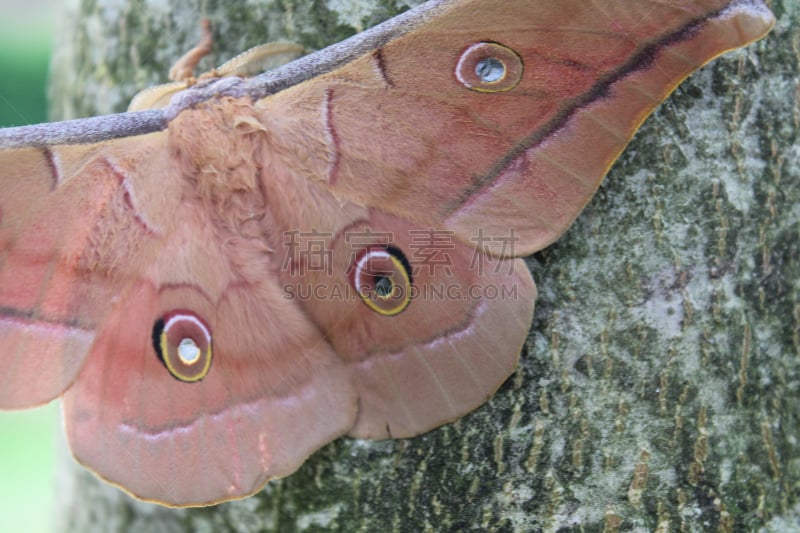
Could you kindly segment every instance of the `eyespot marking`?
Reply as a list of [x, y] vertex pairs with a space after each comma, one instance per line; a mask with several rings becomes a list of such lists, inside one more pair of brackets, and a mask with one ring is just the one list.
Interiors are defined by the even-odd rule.
[[455, 74], [458, 81], [471, 90], [490, 93], [508, 91], [517, 86], [521, 80], [523, 71], [523, 62], [520, 56], [513, 50], [500, 44], [489, 42], [479, 42], [471, 45], [464, 50], [459, 58], [455, 70]]
[[351, 281], [357, 293], [364, 303], [374, 311], [384, 316], [393, 316], [404, 310], [410, 304], [412, 281], [410, 265], [402, 252], [398, 248], [382, 246], [364, 249], [357, 257], [353, 268]]
[[158, 357], [174, 378], [187, 383], [200, 381], [208, 374], [212, 360], [212, 336], [209, 328], [201, 318], [191, 311], [177, 310], [168, 313], [154, 323], [152, 336], [153, 344]]

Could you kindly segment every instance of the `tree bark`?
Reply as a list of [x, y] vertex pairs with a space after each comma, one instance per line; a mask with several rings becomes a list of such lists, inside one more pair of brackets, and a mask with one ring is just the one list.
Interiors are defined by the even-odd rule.
[[[700, 531], [785, 530], [800, 523], [800, 353], [800, 151], [797, 140], [800, 117], [800, 4], [792, 0], [772, 1], [779, 25], [764, 41], [722, 57], [688, 79], [643, 126], [579, 219], [559, 242], [527, 259], [540, 290], [535, 316], [518, 370], [487, 404], [458, 421], [413, 439], [376, 442], [341, 438], [316, 453], [292, 477], [272, 482], [255, 497], [208, 508], [175, 510], [135, 501], [65, 459], [63, 469], [70, 485], [59, 511], [61, 531], [238, 531], [572, 531]], [[67, 7], [52, 70], [53, 119], [121, 111], [139, 88], [164, 81], [169, 65], [198, 40], [200, 17], [210, 17], [215, 28], [215, 56], [202, 66], [211, 67], [260, 42], [287, 39], [317, 49], [392, 15], [409, 2], [385, 0], [243, 0], [195, 5], [179, 0], [120, 2], [97, 0]]]

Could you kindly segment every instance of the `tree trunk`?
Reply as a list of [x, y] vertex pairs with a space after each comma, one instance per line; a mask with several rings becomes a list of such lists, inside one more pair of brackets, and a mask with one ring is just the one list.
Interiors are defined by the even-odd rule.
[[[296, 474], [271, 483], [253, 498], [208, 508], [175, 510], [138, 502], [66, 460], [63, 467], [72, 489], [64, 492], [59, 520], [63, 531], [240, 531], [552, 531], [556, 530], [735, 531], [797, 527], [800, 520], [800, 257], [800, 150], [796, 144], [800, 119], [800, 4], [793, 0], [772, 0], [779, 25], [764, 41], [720, 58], [687, 80], [646, 122], [579, 219], [559, 242], [527, 260], [540, 289], [535, 316], [519, 369], [487, 404], [460, 420], [413, 439], [376, 442], [341, 438], [312, 456]], [[390, 16], [411, 2], [383, 0], [234, 0], [197, 8], [179, 0], [89, 1], [67, 6], [53, 67], [52, 94], [56, 119], [121, 111], [136, 90], [163, 81], [170, 64], [199, 39], [199, 18], [208, 16], [214, 25], [215, 53], [203, 66], [209, 68], [260, 42], [287, 39], [317, 49]]]

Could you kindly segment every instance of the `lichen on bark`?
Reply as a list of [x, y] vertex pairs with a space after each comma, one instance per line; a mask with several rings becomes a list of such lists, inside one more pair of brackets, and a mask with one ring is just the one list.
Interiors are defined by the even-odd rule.
[[[646, 122], [579, 219], [559, 242], [528, 259], [540, 291], [533, 324], [517, 371], [487, 404], [460, 420], [414, 439], [378, 442], [341, 438], [314, 455], [295, 475], [270, 483], [262, 493], [246, 500], [203, 509], [173, 510], [136, 502], [65, 460], [66, 477], [76, 486], [60, 511], [63, 531], [478, 531], [599, 530], [696, 531], [787, 530], [798, 525], [800, 374], [800, 152], [797, 141], [800, 106], [800, 7], [792, 0], [774, 0], [771, 5], [779, 20], [776, 30], [762, 42], [720, 58], [688, 79]], [[212, 66], [259, 42], [288, 38], [314, 49], [339, 40], [354, 30], [345, 24], [369, 26], [409, 3], [373, 0], [326, 3], [308, 0], [240, 0], [221, 2], [87, 0], [68, 9], [53, 70], [54, 118], [120, 111], [137, 89], [163, 81], [169, 65], [195, 42], [201, 15], [215, 22], [216, 54], [205, 66]]]

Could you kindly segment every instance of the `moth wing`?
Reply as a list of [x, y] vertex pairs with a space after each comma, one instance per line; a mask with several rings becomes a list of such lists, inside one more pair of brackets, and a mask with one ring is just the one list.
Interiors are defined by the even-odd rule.
[[[258, 102], [277, 145], [308, 147], [300, 168], [311, 179], [321, 181], [338, 196], [381, 209], [419, 224], [451, 229], [467, 244], [482, 230], [490, 253], [503, 254], [501, 242], [512, 227], [518, 239], [515, 255], [527, 255], [553, 242], [566, 230], [595, 191], [607, 171], [643, 121], [686, 76], [721, 53], [760, 38], [772, 27], [775, 18], [761, 2], [735, 3], [725, 0], [667, 2], [618, 0], [599, 2], [567, 0], [558, 3], [511, 0], [494, 10], [484, 0], [449, 3], [434, 19], [340, 68]], [[483, 66], [487, 82], [479, 77], [480, 61], [490, 59], [502, 62], [502, 69]]]

